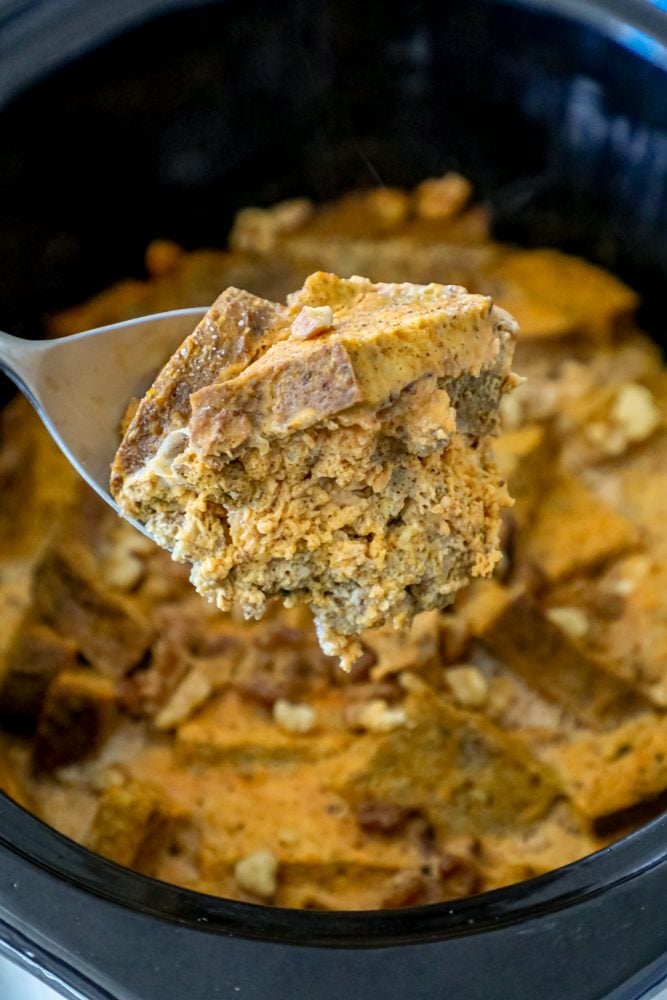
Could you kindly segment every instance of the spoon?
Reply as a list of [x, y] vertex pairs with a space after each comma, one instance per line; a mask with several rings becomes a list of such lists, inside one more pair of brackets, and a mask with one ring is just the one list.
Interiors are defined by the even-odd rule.
[[[77, 471], [102, 498], [119, 513], [118, 508], [109, 492], [110, 465], [120, 443], [120, 423], [130, 400], [144, 395], [158, 371], [195, 327], [207, 310], [203, 308], [189, 308], [142, 317], [62, 338], [35, 341], [18, 338], [0, 331], [0, 369], [10, 377], [33, 405], [56, 443]], [[145, 528], [133, 521], [134, 525], [146, 535]]]

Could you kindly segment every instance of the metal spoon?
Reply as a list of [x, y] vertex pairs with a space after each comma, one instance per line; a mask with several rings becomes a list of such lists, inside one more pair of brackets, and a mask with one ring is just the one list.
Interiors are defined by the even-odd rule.
[[77, 471], [100, 496], [118, 512], [117, 507], [109, 492], [110, 465], [118, 447], [120, 422], [130, 399], [143, 395], [158, 371], [195, 327], [206, 311], [202, 308], [190, 308], [143, 317], [58, 339], [35, 341], [20, 339], [0, 331], [0, 367], [16, 384], [34, 406], [54, 440]]

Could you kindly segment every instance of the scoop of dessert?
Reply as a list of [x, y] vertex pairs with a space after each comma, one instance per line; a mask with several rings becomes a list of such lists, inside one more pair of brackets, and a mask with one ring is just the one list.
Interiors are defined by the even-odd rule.
[[282, 306], [231, 287], [222, 293], [195, 330], [162, 370], [134, 413], [113, 463], [110, 489], [122, 512], [141, 522], [175, 559], [191, 563], [195, 588], [225, 611], [238, 602], [248, 617], [261, 617], [269, 598], [311, 605], [321, 647], [348, 667], [360, 653], [359, 634], [384, 622], [403, 628], [422, 610], [445, 607], [471, 578], [490, 575], [499, 557], [500, 510], [511, 502], [494, 464], [490, 443], [497, 432], [499, 399], [518, 382], [511, 370], [516, 322], [488, 298], [456, 286], [373, 283], [317, 271]]

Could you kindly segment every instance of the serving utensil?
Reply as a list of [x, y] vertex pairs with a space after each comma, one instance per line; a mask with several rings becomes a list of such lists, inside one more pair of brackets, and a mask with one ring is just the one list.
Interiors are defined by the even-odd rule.
[[147, 316], [52, 340], [25, 340], [0, 331], [0, 369], [10, 377], [33, 405], [56, 443], [77, 471], [98, 494], [118, 512], [117, 506], [109, 493], [110, 465], [120, 442], [120, 423], [130, 399], [143, 396], [158, 371], [195, 327], [205, 312], [205, 308], [189, 308]]

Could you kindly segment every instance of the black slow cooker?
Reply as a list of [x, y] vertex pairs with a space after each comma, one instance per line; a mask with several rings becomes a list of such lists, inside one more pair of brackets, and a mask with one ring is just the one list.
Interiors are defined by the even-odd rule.
[[[619, 273], [643, 293], [642, 323], [658, 338], [664, 334], [663, 297], [667, 279], [667, 15], [660, 0], [573, 0], [392, 3], [388, 0], [234, 0], [205, 3], [174, 0], [0, 0], [0, 329], [38, 336], [43, 314], [82, 299], [122, 276], [140, 272], [144, 245], [155, 236], [171, 237], [188, 247], [222, 244], [235, 209], [304, 193], [321, 200], [368, 183], [409, 184], [449, 168], [461, 169], [492, 204], [497, 235], [529, 245], [553, 245], [588, 256]], [[465, 900], [399, 911], [360, 913], [298, 912], [222, 900], [172, 887], [124, 870], [65, 839], [3, 796], [0, 800], [0, 950], [70, 997], [158, 1000], [294, 1000], [480, 998], [634, 998], [651, 995], [667, 975], [667, 817], [660, 817], [607, 849], [541, 878]]]

